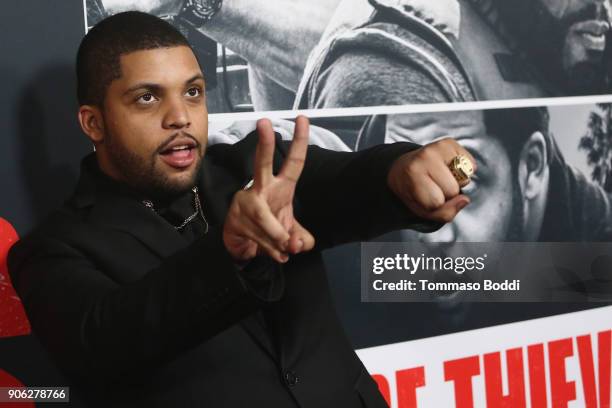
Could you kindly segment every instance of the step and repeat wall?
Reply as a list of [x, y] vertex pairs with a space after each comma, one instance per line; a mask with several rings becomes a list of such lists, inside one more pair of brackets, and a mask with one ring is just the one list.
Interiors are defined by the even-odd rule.
[[[78, 161], [92, 149], [77, 127], [73, 64], [78, 44], [85, 32], [106, 16], [133, 9], [152, 13], [175, 24], [190, 40], [205, 73], [210, 119], [209, 144], [238, 142], [255, 128], [256, 119], [267, 116], [284, 139], [291, 140], [297, 111], [311, 117], [311, 144], [338, 151], [358, 151], [378, 144], [405, 141], [426, 144], [450, 136], [469, 150], [478, 162], [478, 172], [464, 191], [472, 201], [451, 223], [433, 233], [397, 231], [363, 244], [346, 244], [324, 253], [337, 311], [354, 347], [391, 407], [609, 407], [611, 386], [612, 306], [612, 55], [611, 6], [609, 0], [275, 0], [225, 1], [219, 14], [199, 29], [178, 18], [182, 0], [75, 0], [50, 4], [40, 1], [4, 4], [0, 68], [4, 90], [0, 104], [4, 135], [0, 142], [2, 193], [0, 204], [0, 385], [62, 386], [64, 380], [30, 330], [28, 321], [9, 279], [5, 262], [8, 248], [68, 196], [78, 176]], [[468, 290], [466, 285], [483, 279], [482, 275], [450, 273], [442, 266], [418, 273], [421, 297], [393, 281], [392, 274], [375, 270], [364, 259], [365, 250], [382, 254], [390, 242], [423, 259], [431, 252], [455, 260], [475, 251], [502, 252], [491, 279], [500, 285], [496, 294]], [[528, 297], [511, 288], [512, 283], [532, 286]]]

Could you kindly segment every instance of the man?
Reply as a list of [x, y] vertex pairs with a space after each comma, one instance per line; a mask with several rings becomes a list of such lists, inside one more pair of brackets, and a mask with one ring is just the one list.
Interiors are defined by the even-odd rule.
[[[501, 0], [372, 0], [278, 1], [196, 0], [203, 8], [213, 10], [212, 17], [197, 24], [197, 30], [225, 45], [249, 61], [251, 92], [257, 110], [288, 109], [292, 93], [297, 92], [295, 106], [303, 108], [321, 108], [377, 105], [372, 89], [381, 93], [389, 82], [396, 88], [388, 104], [427, 103], [578, 95], [608, 93], [610, 80], [609, 52], [605, 48], [610, 26], [610, 0], [523, 0], [512, 2]], [[185, 0], [140, 1], [133, 0], [102, 0], [103, 7], [89, 7], [89, 11], [104, 8], [109, 13], [135, 8], [160, 15], [169, 14], [186, 17]]]
[[[392, 143], [403, 141], [426, 144], [450, 135], [474, 155], [481, 171], [463, 191], [472, 199], [471, 205], [451, 222], [432, 234], [418, 234], [420, 240], [428, 242], [451, 242], [543, 241], [590, 242], [611, 240], [609, 233], [612, 227], [612, 198], [601, 187], [592, 182], [565, 161], [549, 128], [549, 114], [547, 108], [509, 108], [499, 109], [391, 115], [372, 119], [373, 125], [362, 134], [358, 149], [380, 143]], [[407, 232], [408, 236], [415, 237], [413, 233]]]
[[[256, 111], [291, 109], [309, 52], [318, 42], [336, 7], [340, 0], [282, 0], [278, 1], [262, 0], [199, 0], [195, 2], [184, 0], [88, 0], [86, 4], [88, 24], [92, 25], [100, 19], [123, 11], [138, 10], [162, 17], [171, 16], [177, 25], [189, 27], [194, 36], [200, 35], [214, 39], [249, 62], [248, 67], [249, 93]], [[203, 9], [208, 10], [209, 19], [199, 18], [186, 6], [191, 3], [200, 4]]]
[[[563, 257], [556, 258], [558, 269], [549, 271], [536, 277], [541, 288], [573, 286], [567, 296], [577, 303], [549, 303], [543, 293], [541, 303], [468, 303], [464, 293], [440, 293], [435, 303], [411, 304], [356, 304], [353, 299], [359, 295], [359, 285], [351, 285], [341, 272], [331, 282], [334, 288], [357, 287], [353, 292], [339, 291], [337, 305], [349, 336], [358, 347], [367, 347], [501, 324], [605, 305], [584, 301], [609, 299], [611, 278], [609, 274], [598, 278], [587, 262], [577, 266], [576, 259], [570, 260], [586, 244], [584, 254], [588, 254], [589, 242], [612, 242], [612, 197], [565, 161], [549, 128], [549, 114], [546, 108], [499, 109], [383, 115], [372, 117], [363, 128], [356, 149], [365, 149], [378, 144], [405, 141], [427, 144], [450, 134], [475, 157], [480, 171], [462, 191], [471, 198], [471, 204], [450, 223], [427, 235], [407, 230], [388, 233], [378, 239], [383, 242], [420, 242], [433, 248], [443, 248], [450, 255], [457, 255], [455, 243], [474, 242], [575, 242], [574, 251]], [[362, 320], [376, 321], [376, 330], [363, 326]], [[514, 276], [503, 279], [523, 278], [519, 267]], [[357, 262], [345, 266], [347, 271], [358, 267]], [[429, 316], [425, 319], [410, 318], [416, 314]], [[531, 276], [526, 280], [534, 285], [535, 278]]]
[[417, 0], [355, 2], [347, 0], [340, 3], [319, 44], [310, 55], [297, 95], [296, 107], [322, 108], [378, 105], [375, 93], [390, 88], [395, 89], [387, 104], [431, 103], [593, 94], [600, 94], [609, 92], [610, 77], [606, 51], [606, 37], [610, 29], [610, 0], [523, 0], [516, 2], [501, 0], [473, 1], [444, 0], [436, 2]]
[[[503, 109], [377, 115], [369, 119], [362, 130], [355, 149], [360, 150], [380, 144], [410, 141], [419, 144], [427, 144], [450, 135], [475, 156], [481, 171], [462, 191], [471, 197], [473, 203], [451, 222], [435, 232], [423, 234], [408, 230], [392, 232], [382, 241], [419, 241], [434, 245], [441, 244], [446, 245], [458, 242], [560, 242], [612, 241], [612, 201], [609, 194], [566, 162], [549, 128], [548, 108], [515, 108]], [[248, 123], [231, 126], [237, 129], [244, 125], [243, 135], [247, 134]]]
[[308, 146], [308, 121], [298, 117], [292, 144], [276, 141], [269, 121], [259, 121], [257, 133], [234, 145], [220, 144], [206, 150], [207, 118], [202, 71], [185, 38], [165, 21], [141, 12], [119, 13], [99, 23], [84, 38], [76, 55], [80, 125], [96, 149], [82, 161], [81, 177], [73, 196], [35, 231], [12, 248], [8, 260], [10, 275], [36, 334], [78, 391], [95, 406], [238, 406], [383, 407], [384, 400], [348, 342], [333, 311], [320, 251], [339, 243], [366, 239], [393, 229], [408, 228], [431, 231], [450, 221], [469, 203], [447, 165], [459, 154], [475, 161], [467, 151], [449, 139], [422, 148], [412, 144], [384, 145], [358, 153], [329, 151]]

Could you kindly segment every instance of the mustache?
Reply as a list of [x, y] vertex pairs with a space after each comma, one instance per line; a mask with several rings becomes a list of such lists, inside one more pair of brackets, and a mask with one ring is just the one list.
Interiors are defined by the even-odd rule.
[[182, 136], [190, 139], [194, 142], [195, 146], [194, 147], [199, 149], [200, 148], [200, 144], [196, 138], [191, 134], [187, 132], [183, 131], [176, 133], [172, 135], [166, 140], [156, 149], [156, 153], [160, 153], [167, 149], [168, 146], [176, 139]]
[[561, 21], [562, 25], [563, 26], [568, 28], [577, 23], [588, 21], [593, 21], [591, 20], [610, 22], [610, 16], [607, 8], [601, 5], [593, 4], [588, 4], [583, 8], [563, 17]]

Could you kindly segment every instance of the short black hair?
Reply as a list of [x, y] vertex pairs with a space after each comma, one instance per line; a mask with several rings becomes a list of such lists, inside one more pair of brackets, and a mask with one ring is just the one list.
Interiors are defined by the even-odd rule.
[[180, 46], [191, 46], [183, 34], [168, 22], [152, 15], [136, 11], [129, 11], [116, 14], [101, 21], [92, 28], [82, 40], [77, 53], [76, 67], [77, 81], [77, 97], [80, 105], [93, 105], [102, 106], [109, 86], [112, 81], [121, 77], [120, 56], [129, 53], [142, 50]]
[[547, 107], [525, 107], [523, 108], [510, 108], [488, 109], [483, 111], [485, 128], [490, 136], [494, 137], [500, 141], [504, 147], [513, 165], [517, 164], [523, 147], [531, 135], [536, 132], [541, 132], [546, 140], [547, 158], [549, 163], [552, 155], [552, 136], [549, 129], [550, 115]]

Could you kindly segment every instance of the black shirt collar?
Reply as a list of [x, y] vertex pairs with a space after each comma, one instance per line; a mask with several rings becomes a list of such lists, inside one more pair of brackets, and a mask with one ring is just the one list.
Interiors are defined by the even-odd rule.
[[173, 225], [180, 225], [182, 221], [195, 211], [194, 200], [194, 193], [190, 190], [180, 195], [163, 199], [154, 199], [146, 195], [123, 182], [114, 179], [103, 172], [100, 168], [95, 153], [91, 153], [84, 158], [81, 163], [81, 176], [73, 200], [77, 207], [91, 205], [95, 202], [96, 198], [102, 195], [109, 195], [120, 196], [142, 202], [144, 207], [144, 201], [151, 202], [155, 211], [161, 216], [165, 218]]

